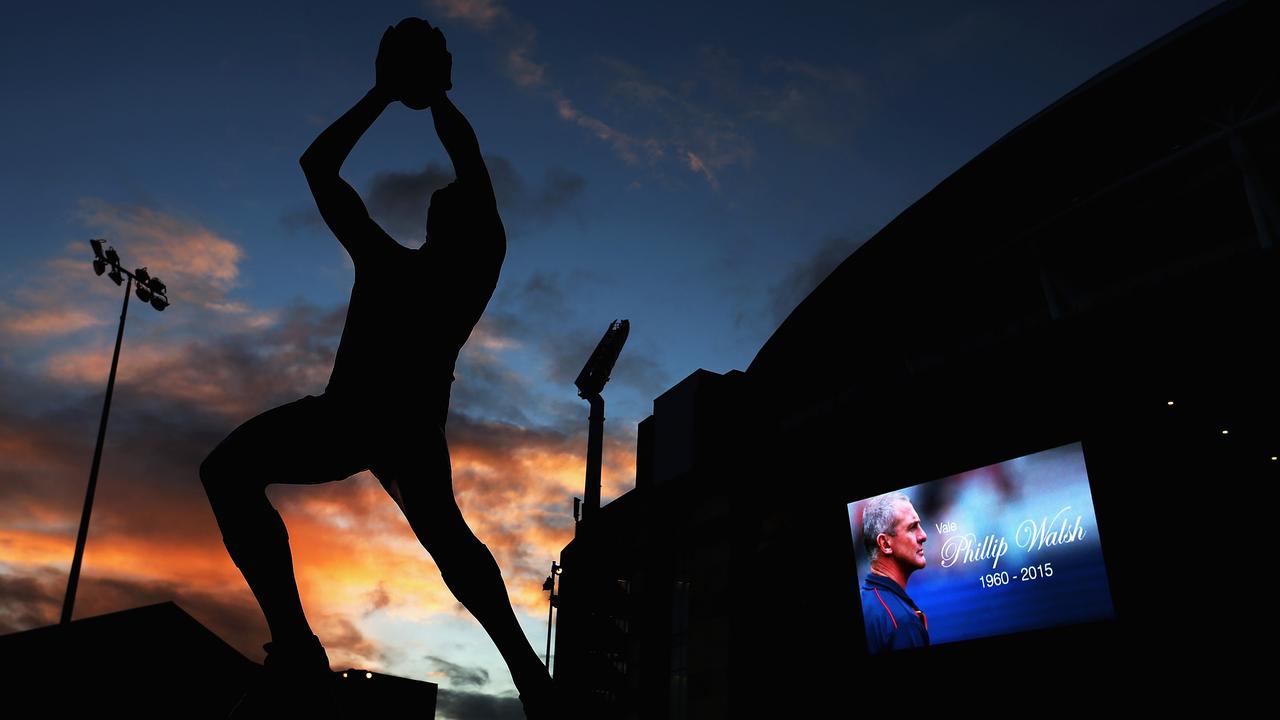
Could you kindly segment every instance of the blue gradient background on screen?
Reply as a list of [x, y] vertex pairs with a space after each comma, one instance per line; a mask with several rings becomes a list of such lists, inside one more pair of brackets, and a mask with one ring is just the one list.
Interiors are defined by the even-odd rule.
[[[902, 489], [917, 510], [928, 538], [925, 544], [927, 566], [909, 577], [907, 592], [928, 617], [930, 641], [934, 644], [1112, 618], [1113, 609], [1082, 447], [1075, 443]], [[943, 549], [948, 540], [972, 534], [978, 547], [988, 535], [1006, 539], [1008, 549], [993, 569], [993, 558], [956, 563], [943, 568]], [[1045, 534], [1059, 530], [1066, 517], [1070, 534], [1075, 530], [1077, 516], [1084, 536], [1073, 542], [1025, 549], [1026, 530], [1019, 536], [1019, 528], [1030, 519], [1038, 527], [1045, 520]], [[863, 499], [848, 505], [859, 585], [869, 570], [869, 559], [861, 541]], [[1023, 581], [1021, 568], [1051, 564], [1053, 576]], [[984, 587], [981, 577], [1007, 571], [1010, 584]], [[956, 522], [955, 531], [942, 533], [937, 525]]]

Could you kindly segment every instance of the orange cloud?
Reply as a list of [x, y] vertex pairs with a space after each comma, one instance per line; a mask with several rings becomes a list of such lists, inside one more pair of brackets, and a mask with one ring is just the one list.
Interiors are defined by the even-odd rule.
[[0, 305], [0, 332], [31, 336], [49, 336], [69, 334], [101, 323], [102, 319], [81, 310], [66, 308], [43, 309], [39, 308], [23, 311]]
[[[85, 201], [85, 220], [118, 239], [123, 253], [171, 282], [203, 283], [209, 294], [202, 314], [170, 315], [179, 328], [201, 327], [200, 340], [126, 338], [108, 442], [85, 558], [77, 617], [175, 597], [202, 608], [196, 615], [251, 657], [260, 657], [265, 627], [240, 573], [231, 561], [196, 476], [199, 462], [225, 432], [278, 399], [319, 391], [327, 380], [342, 313], [295, 306], [268, 316], [229, 296], [243, 256], [238, 246], [191, 222], [150, 210]], [[377, 667], [395, 639], [379, 642], [361, 634], [361, 619], [380, 612], [420, 624], [462, 612], [398, 508], [370, 475], [363, 473], [347, 481], [316, 486], [271, 485], [267, 495], [280, 510], [289, 530], [299, 588], [309, 617], [330, 648], [334, 664]], [[0, 613], [0, 624], [16, 630], [49, 619], [71, 561], [103, 384], [109, 370], [113, 337], [104, 336], [47, 357], [40, 369], [52, 392], [48, 414], [29, 407], [0, 407], [0, 502], [0, 560], [10, 577], [38, 578], [44, 599], [21, 613]], [[468, 408], [458, 407], [450, 423], [456, 497], [475, 533], [494, 551], [516, 610], [541, 616], [547, 599], [540, 586], [551, 561], [572, 536], [571, 497], [582, 492], [585, 436], [553, 430], [489, 424], [467, 417]], [[78, 289], [67, 296], [117, 297], [121, 290], [108, 282], [88, 282], [87, 261], [67, 256], [51, 261], [52, 281]], [[499, 325], [481, 321], [469, 345], [469, 361], [509, 371], [496, 353], [519, 345]], [[635, 456], [627, 440], [611, 438], [606, 443], [604, 496], [615, 496], [631, 485]], [[68, 306], [25, 315], [32, 328], [74, 327], [79, 321]], [[0, 366], [0, 390], [27, 381]], [[201, 323], [231, 315], [239, 319], [234, 326]], [[152, 432], [158, 420], [168, 424], [161, 433]], [[77, 242], [67, 251], [87, 255]]]
[[[211, 342], [162, 343], [126, 340], [117, 372], [117, 384], [134, 386], [136, 392], [180, 402], [196, 408], [243, 420], [267, 408], [263, 405], [269, 398], [290, 395], [297, 397], [324, 389], [332, 367], [332, 352], [319, 337], [325, 330], [310, 324], [295, 329], [285, 328], [285, 333], [271, 336], [257, 335], [244, 346], [223, 344], [216, 338]], [[50, 356], [42, 366], [48, 377], [66, 384], [95, 387], [104, 383], [109, 373], [113, 346], [108, 345], [104, 344], [67, 350]], [[313, 333], [308, 337], [294, 339], [294, 332]]]
[[507, 10], [495, 0], [431, 0], [431, 5], [446, 17], [461, 20], [481, 28], [487, 28], [493, 24], [495, 20], [507, 16]]
[[[489, 315], [482, 316], [463, 348], [463, 353], [474, 356], [479, 349], [490, 353], [519, 347], [523, 344], [515, 338], [504, 334], [497, 328]], [[484, 356], [476, 359], [483, 361]]]
[[598, 139], [610, 143], [618, 154], [625, 162], [633, 164], [639, 162], [642, 151], [650, 162], [661, 158], [666, 154], [663, 142], [652, 138], [638, 138], [617, 129], [597, 118], [580, 111], [573, 102], [558, 91], [552, 91], [551, 96], [556, 106], [559, 118], [574, 123], [587, 130]]
[[[360, 619], [375, 611], [424, 625], [442, 614], [465, 616], [399, 510], [371, 474], [362, 473], [346, 481], [315, 486], [271, 485], [267, 492], [288, 526], [298, 584], [308, 616], [328, 647], [335, 667], [383, 667], [385, 653], [394, 649], [396, 641], [366, 637], [359, 628]], [[118, 477], [103, 477], [84, 563], [77, 617], [122, 609], [138, 603], [177, 597], [196, 615], [251, 657], [260, 658], [266, 629], [243, 579], [226, 552], [211, 511], [200, 493], [180, 493], [146, 503]], [[523, 431], [516, 434], [514, 449], [460, 441], [454, 445], [455, 490], [469, 524], [497, 557], [514, 607], [536, 617], [545, 612], [546, 596], [540, 587], [551, 561], [572, 537], [569, 496], [580, 492], [584, 467], [573, 448], [585, 446], [585, 438]], [[83, 482], [79, 465], [66, 467], [64, 484], [76, 487], [74, 502], [61, 505], [28, 501], [29, 523], [0, 525], [0, 546], [7, 571], [18, 577], [50, 573], [47, 608], [22, 615], [28, 623], [41, 612], [48, 621], [71, 561]], [[630, 485], [635, 456], [626, 442], [612, 438], [606, 445], [606, 497]], [[47, 444], [35, 438], [5, 433], [2, 450], [15, 450], [30, 461], [52, 467]]]
[[[170, 300], [185, 312], [166, 314], [167, 327], [213, 327], [236, 330], [261, 330], [276, 322], [274, 314], [255, 312], [242, 302], [227, 297], [237, 280], [244, 254], [239, 245], [194, 222], [146, 207], [114, 205], [94, 198], [80, 201], [80, 215], [88, 229], [85, 236], [100, 235], [118, 249], [129, 270], [144, 266], [168, 284]], [[93, 277], [91, 267], [92, 253], [85, 239], [64, 244], [63, 255], [44, 262], [38, 285], [29, 283], [8, 290], [15, 303], [0, 301], [0, 336], [17, 345], [73, 334], [88, 328], [114, 324], [122, 290], [106, 280]], [[205, 312], [192, 314], [192, 307]]]
[[542, 86], [546, 81], [546, 70], [545, 66], [532, 60], [529, 55], [531, 48], [526, 46], [518, 46], [508, 52], [507, 61], [508, 70], [516, 84], [528, 88]]
[[[227, 368], [204, 363], [193, 345], [170, 346], [153, 344], [127, 343], [127, 361], [119, 363], [116, 383], [134, 385], [151, 394], [181, 401], [231, 417], [245, 417], [255, 408], [259, 399], [245, 396], [242, 388], [236, 385]], [[109, 373], [113, 348], [101, 347], [71, 350], [51, 356], [44, 364], [49, 377], [65, 383], [94, 386], [104, 384]]]
[[719, 185], [717, 178], [706, 165], [700, 157], [691, 151], [686, 151], [688, 163], [690, 169], [703, 175], [708, 182], [713, 188], [718, 189]]
[[364, 473], [351, 480], [319, 486], [273, 488], [269, 494], [279, 498], [286, 494], [297, 501], [280, 509], [289, 531], [303, 602], [325, 608], [326, 612], [358, 617], [368, 609], [370, 592], [382, 586], [389, 598], [388, 611], [419, 618], [435, 613], [452, 611], [455, 602], [440, 578], [436, 568], [391, 499], [371, 476]]
[[[545, 600], [539, 588], [549, 562], [572, 537], [571, 497], [583, 493], [585, 437], [479, 423], [460, 415], [455, 418], [459, 436], [450, 438], [456, 498], [474, 532], [495, 552], [516, 606], [534, 613]], [[365, 473], [345, 482], [313, 486], [272, 485], [268, 491], [289, 525], [302, 593], [329, 615], [360, 616], [370, 590], [385, 584], [394, 610], [420, 617], [457, 608], [399, 509], [372, 477]], [[242, 582], [226, 554], [209, 509], [200, 491], [190, 492], [204, 447], [191, 454], [184, 467], [161, 470], [161, 474], [187, 486], [186, 493], [137, 495], [115, 456], [99, 495], [86, 570], [134, 579], [165, 580], [207, 592]], [[121, 382], [146, 386], [151, 394], [218, 412], [229, 419], [248, 418], [262, 399], [199, 345], [171, 346], [130, 346], [130, 363], [121, 366]], [[0, 433], [0, 446], [12, 468], [27, 467], [32, 474], [61, 476], [73, 499], [57, 511], [28, 498], [23, 507], [36, 526], [60, 529], [35, 532], [10, 525], [0, 537], [15, 561], [28, 565], [65, 564], [70, 556], [86, 468], [58, 457], [58, 448], [36, 433]], [[48, 362], [48, 374], [62, 382], [98, 385], [105, 376], [110, 358], [106, 347], [60, 354]], [[635, 462], [631, 440], [612, 436], [606, 440], [604, 497], [615, 497], [631, 486]], [[146, 446], [131, 451], [145, 463]], [[134, 444], [143, 441], [129, 436], [120, 440]]]
[[[215, 553], [208, 542], [161, 545], [152, 541], [121, 535], [103, 537], [92, 532], [94, 526], [91, 522], [91, 535], [85, 549], [84, 568], [91, 568], [94, 574], [118, 577], [173, 581], [199, 589], [210, 590], [224, 587], [242, 578], [225, 552]], [[51, 532], [0, 528], [0, 547], [5, 547], [5, 562], [21, 566], [60, 566], [68, 570], [74, 553], [76, 525], [66, 524], [63, 532]], [[74, 523], [79, 520], [78, 514], [67, 517]]]
[[173, 283], [177, 292], [181, 293], [180, 286], [196, 280], [211, 282], [214, 286], [225, 290], [233, 285], [239, 274], [239, 264], [244, 251], [236, 244], [193, 222], [145, 207], [114, 205], [98, 199], [81, 200], [81, 214], [86, 224], [103, 232], [111, 244], [119, 248], [128, 262], [149, 267], [155, 275], [183, 282]]

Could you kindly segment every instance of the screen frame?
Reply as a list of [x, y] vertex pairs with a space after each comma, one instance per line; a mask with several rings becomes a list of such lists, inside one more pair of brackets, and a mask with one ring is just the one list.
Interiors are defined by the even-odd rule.
[[[856, 492], [849, 488], [840, 496], [844, 534], [846, 539], [842, 573], [848, 580], [850, 603], [862, 643], [861, 648], [863, 658], [879, 660], [887, 656], [874, 656], [869, 652], [862, 609], [855, 543], [862, 543], [861, 538], [854, 538], [848, 508], [850, 504], [888, 492], [947, 478], [965, 472], [1003, 463], [1075, 443], [1080, 443], [1095, 518], [1100, 536], [1113, 521], [1105, 508], [1110, 505], [1107, 493], [1095, 474], [1101, 464], [1092, 450], [1099, 440], [1063, 431], [1035, 440], [1028, 439], [998, 447], [989, 446], [960, 458], [946, 458], [916, 466], [910, 474], [861, 486]], [[955, 641], [921, 648], [906, 648], [889, 654], [915, 656], [924, 653], [936, 653], [938, 648], [978, 649], [984, 647], [1017, 646], [1027, 639], [1057, 635], [1066, 631], [1093, 628], [1100, 632], [1107, 632], [1119, 623], [1122, 613], [1115, 584], [1112, 556], [1106, 543], [1100, 542], [1099, 547], [1112, 604], [1112, 614], [1110, 618], [1045, 627]], [[943, 468], [935, 475], [923, 476], [927, 468]]]

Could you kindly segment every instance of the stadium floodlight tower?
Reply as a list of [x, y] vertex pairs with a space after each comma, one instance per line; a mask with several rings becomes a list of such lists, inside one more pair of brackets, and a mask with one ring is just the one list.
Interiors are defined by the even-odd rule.
[[117, 285], [125, 284], [126, 288], [123, 305], [92, 464], [87, 492], [61, 618], [61, 624], [70, 623], [88, 530], [90, 518], [121, 347], [130, 294], [135, 290], [140, 301], [147, 302], [157, 311], [163, 311], [170, 304], [167, 298], [167, 287], [159, 278], [151, 276], [145, 267], [136, 269], [132, 274], [122, 268], [120, 259], [115, 249], [105, 245], [106, 241], [102, 239], [90, 239], [95, 257], [92, 263], [96, 275], [103, 275], [108, 267], [112, 270], [106, 275]]
[[586, 483], [582, 513], [583, 520], [600, 509], [603, 425], [604, 419], [604, 401], [601, 394], [629, 334], [629, 320], [615, 320], [609, 327], [575, 381], [580, 397], [588, 401], [591, 407], [586, 472]]

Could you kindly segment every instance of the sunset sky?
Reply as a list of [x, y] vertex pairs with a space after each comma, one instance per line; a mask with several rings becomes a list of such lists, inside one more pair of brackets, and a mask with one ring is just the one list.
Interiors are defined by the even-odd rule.
[[[604, 502], [633, 487], [636, 426], [659, 394], [695, 370], [742, 370], [790, 310], [844, 257], [941, 180], [1014, 127], [1103, 69], [1214, 5], [1203, 0], [1055, 3], [751, 2], [527, 2], [450, 0], [250, 3], [58, 2], [8, 5], [0, 32], [0, 188], [0, 596], [0, 634], [57, 622], [74, 547], [123, 291], [91, 270], [88, 237], [106, 237], [130, 268], [146, 266], [169, 285], [172, 307], [161, 314], [132, 301], [75, 618], [172, 600], [256, 661], [269, 637], [264, 619], [225, 549], [196, 473], [201, 459], [233, 428], [259, 412], [325, 388], [352, 283], [352, 262], [320, 221], [296, 160], [316, 134], [371, 88], [376, 47], [385, 27], [413, 14], [442, 26], [454, 57], [454, 101], [475, 126], [495, 184], [510, 243], [497, 293], [459, 360], [448, 428], [457, 498], [474, 531], [494, 551], [533, 647], [545, 647], [547, 598], [540, 583], [572, 534], [572, 496], [582, 494], [588, 408], [571, 383], [611, 320], [629, 318], [632, 333], [607, 389]], [[395, 506], [371, 475], [319, 486], [274, 485], [267, 492], [288, 523], [304, 605], [336, 668], [363, 667], [440, 684], [440, 718], [520, 717], [510, 676], [480, 626], [455, 602]], [[366, 136], [343, 169], [380, 224], [410, 248], [421, 245], [429, 193], [452, 178], [427, 113], [393, 105]]]

